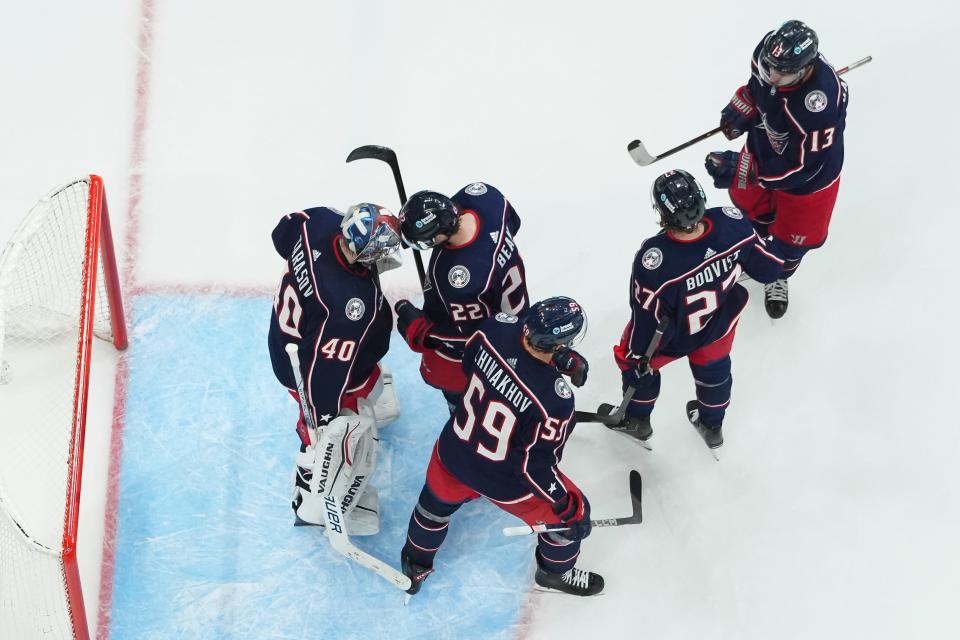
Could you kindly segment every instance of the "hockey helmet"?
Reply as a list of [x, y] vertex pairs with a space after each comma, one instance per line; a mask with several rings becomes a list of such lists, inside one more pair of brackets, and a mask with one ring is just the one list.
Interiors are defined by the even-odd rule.
[[775, 31], [768, 35], [764, 42], [759, 58], [759, 69], [762, 79], [771, 85], [769, 72], [775, 71], [781, 74], [797, 74], [814, 61], [818, 54], [818, 37], [815, 31], [800, 20], [791, 20], [784, 23]]
[[569, 297], [558, 296], [552, 297], [532, 305], [523, 320], [523, 333], [532, 346], [539, 351], [550, 352], [560, 348], [569, 348], [578, 343], [586, 333], [587, 325], [587, 318], [579, 304]]
[[401, 243], [398, 220], [388, 209], [372, 203], [359, 203], [349, 208], [341, 223], [341, 231], [349, 249], [357, 255], [356, 261], [368, 265], [399, 250]]
[[702, 187], [691, 174], [682, 170], [672, 170], [664, 173], [655, 180], [651, 188], [652, 207], [659, 215], [662, 227], [679, 231], [689, 231], [704, 218], [706, 207], [706, 198]]
[[399, 214], [401, 234], [405, 243], [409, 246], [421, 250], [430, 249], [437, 244], [436, 237], [441, 234], [451, 236], [456, 232], [459, 226], [459, 210], [452, 200], [438, 192], [423, 190], [412, 195], [403, 206]]

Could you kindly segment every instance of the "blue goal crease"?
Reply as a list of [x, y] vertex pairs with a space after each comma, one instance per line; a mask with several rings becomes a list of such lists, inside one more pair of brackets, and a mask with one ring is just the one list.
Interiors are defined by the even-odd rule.
[[[215, 297], [199, 295], [142, 295], [135, 298], [120, 476], [113, 599], [110, 614], [111, 638], [398, 638], [513, 638], [516, 634], [527, 594], [534, 541], [504, 537], [499, 530], [517, 521], [482, 500], [466, 505], [454, 517], [434, 574], [405, 608], [403, 593], [371, 572], [333, 552], [319, 528], [294, 527], [290, 503], [292, 463], [299, 443], [294, 431], [297, 405], [274, 379], [265, 345], [271, 299]], [[377, 536], [351, 538], [358, 546], [397, 567], [410, 513], [420, 491], [433, 442], [447, 416], [442, 396], [420, 380], [417, 357], [396, 337], [386, 361], [394, 374], [402, 412], [399, 420], [381, 430], [381, 449], [374, 481], [380, 494], [382, 529]]]

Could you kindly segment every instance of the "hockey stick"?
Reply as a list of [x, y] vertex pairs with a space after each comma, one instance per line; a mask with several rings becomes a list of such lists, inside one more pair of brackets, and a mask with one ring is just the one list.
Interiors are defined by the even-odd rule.
[[[608, 408], [613, 408], [608, 404], [601, 404], [596, 413], [579, 411], [575, 412], [577, 422], [599, 422], [608, 426], [617, 425], [623, 420], [627, 407], [635, 392], [634, 387], [628, 387], [616, 412], [611, 414]], [[660, 320], [644, 354], [643, 358], [648, 367], [662, 340], [663, 335], [669, 322], [669, 318], [665, 316]]]
[[[345, 520], [342, 510], [339, 497], [334, 494], [335, 481], [331, 481], [324, 497], [325, 508], [324, 512], [326, 523], [325, 532], [334, 550], [376, 573], [398, 588], [407, 591], [411, 586], [411, 581], [406, 575], [379, 559], [361, 550], [351, 543], [345, 527]], [[307, 402], [296, 343], [288, 343], [285, 349], [289, 357], [300, 399], [301, 409], [308, 426], [312, 447], [327, 451], [334, 436], [342, 435], [342, 431], [328, 429], [321, 435], [319, 443], [315, 439], [317, 432], [316, 422]]]
[[[638, 524], [642, 522], [642, 507], [641, 502], [642, 480], [640, 473], [635, 470], [631, 470], [629, 476], [629, 488], [633, 513], [627, 517], [590, 520], [591, 527], [611, 527], [632, 524]], [[506, 536], [512, 536], [527, 535], [535, 533], [556, 532], [565, 531], [571, 528], [563, 525], [546, 524], [505, 527], [502, 532]]]
[[[667, 151], [655, 156], [650, 154], [643, 143], [639, 139], [631, 141], [627, 147], [628, 152], [633, 160], [640, 166], [647, 166], [655, 162], [672, 155], [687, 148], [720, 132], [723, 129], [719, 126], [702, 134]], [[842, 75], [850, 71], [866, 64], [872, 61], [872, 56], [868, 56], [836, 71], [837, 75]]]
[[[397, 157], [395, 151], [387, 147], [376, 145], [365, 145], [355, 149], [348, 154], [346, 161], [348, 163], [360, 159], [374, 159], [384, 162], [390, 166], [393, 174], [400, 202], [401, 209], [406, 202], [407, 198], [400, 171]], [[423, 288], [425, 281], [425, 271], [419, 250], [414, 249], [414, 258], [421, 286]]]

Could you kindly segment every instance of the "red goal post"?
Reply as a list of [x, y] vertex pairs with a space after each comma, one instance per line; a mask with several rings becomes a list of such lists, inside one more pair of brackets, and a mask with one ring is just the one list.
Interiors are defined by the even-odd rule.
[[89, 635], [76, 554], [86, 416], [93, 335], [112, 343], [116, 349], [125, 349], [128, 341], [103, 179], [93, 174], [68, 182], [52, 191], [32, 208], [0, 254], [0, 628], [2, 637], [59, 637], [88, 639]]

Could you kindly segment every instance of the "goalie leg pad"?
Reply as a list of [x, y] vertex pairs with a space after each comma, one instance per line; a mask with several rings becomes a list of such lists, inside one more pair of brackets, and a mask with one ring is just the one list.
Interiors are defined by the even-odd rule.
[[376, 532], [379, 528], [376, 490], [368, 483], [375, 470], [379, 443], [376, 423], [368, 407], [361, 407], [361, 416], [350, 413], [340, 416], [326, 426], [318, 447], [297, 455], [293, 478], [294, 491], [293, 505], [299, 524], [323, 525], [325, 521], [323, 497], [329, 493], [340, 497], [342, 513], [349, 522], [351, 514], [365, 493], [372, 490], [374, 495], [366, 500], [374, 506], [365, 516], [358, 516], [362, 522], [358, 525], [354, 535], [366, 535], [360, 531]]
[[357, 500], [355, 506], [346, 517], [348, 535], [358, 536], [373, 535], [378, 533], [380, 529], [379, 502], [378, 492], [375, 486], [368, 484], [363, 492]]
[[[361, 536], [378, 534], [380, 529], [379, 500], [378, 493], [375, 486], [369, 484], [357, 500], [355, 506], [345, 518], [347, 523], [347, 531], [349, 535]], [[295, 492], [293, 504], [296, 519], [295, 526], [325, 526], [325, 521], [323, 497], [310, 492], [308, 488], [304, 487], [302, 481], [298, 481], [299, 473], [295, 470]]]
[[386, 366], [381, 364], [381, 374], [372, 392], [367, 396], [367, 400], [373, 403], [373, 411], [378, 427], [383, 427], [393, 422], [400, 414], [400, 407], [395, 388], [392, 374]]

